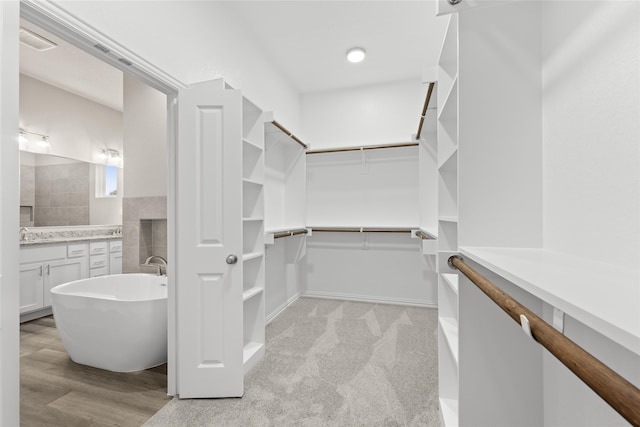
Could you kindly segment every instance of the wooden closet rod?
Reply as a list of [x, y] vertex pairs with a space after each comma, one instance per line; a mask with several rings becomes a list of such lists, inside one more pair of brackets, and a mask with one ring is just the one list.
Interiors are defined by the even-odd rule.
[[293, 236], [303, 234], [307, 234], [309, 230], [305, 229], [297, 229], [295, 230], [290, 230], [274, 234], [274, 239], [278, 239], [280, 238]]
[[275, 126], [300, 145], [305, 149], [307, 149], [309, 145], [307, 145], [294, 135], [287, 129], [278, 122], [275, 120], [273, 120], [272, 123]]
[[518, 323], [522, 324], [521, 316], [524, 315], [528, 321], [533, 338], [542, 345], [614, 409], [629, 422], [636, 427], [640, 426], [640, 390], [601, 362], [561, 333], [511, 297], [466, 264], [461, 256], [455, 255], [447, 260], [451, 267], [460, 271], [513, 319]]
[[427, 93], [422, 112], [421, 117], [419, 123], [418, 130], [416, 135], [416, 139], [420, 139], [423, 126], [428, 107], [434, 88], [435, 84], [436, 83], [432, 82], [429, 85]]
[[315, 150], [311, 150], [306, 152], [306, 154], [317, 154], [328, 153], [345, 152], [352, 151], [371, 150], [393, 148], [410, 147], [419, 145], [419, 143], [402, 143], [400, 144], [391, 144], [377, 145], [357, 147], [337, 148], [333, 149]]
[[358, 227], [348, 228], [349, 227], [341, 228], [336, 228], [318, 227], [320, 228], [313, 227], [311, 231], [318, 232], [345, 232], [358, 233], [362, 232], [385, 233], [411, 233], [412, 229], [406, 228], [381, 228], [371, 227], [373, 228], [366, 227], [356, 228]]

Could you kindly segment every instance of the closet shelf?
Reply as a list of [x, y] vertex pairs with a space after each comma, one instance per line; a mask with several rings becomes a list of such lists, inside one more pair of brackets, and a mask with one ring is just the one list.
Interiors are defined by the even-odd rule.
[[250, 261], [248, 260], [259, 258], [263, 256], [263, 252], [251, 252], [249, 253], [244, 253], [242, 257], [243, 261]]
[[264, 344], [256, 342], [249, 342], [244, 346], [243, 351], [243, 363], [245, 367], [245, 373], [252, 368], [259, 358], [264, 349]]
[[420, 227], [419, 230], [420, 231], [423, 233], [427, 234], [432, 239], [437, 240], [438, 238], [438, 232], [436, 227], [436, 229], [432, 229], [428, 227]]
[[440, 403], [441, 415], [443, 420], [443, 424], [445, 427], [452, 426], [459, 426], [458, 415], [458, 401], [453, 399], [440, 398]]
[[410, 142], [412, 143], [391, 144], [375, 145], [355, 147], [338, 148], [330, 149], [314, 150], [310, 150], [306, 152], [307, 155], [318, 154], [334, 153], [343, 152], [362, 151], [382, 149], [398, 148], [409, 147], [416, 147], [420, 144], [416, 142]]
[[640, 324], [638, 316], [640, 312], [640, 271], [602, 263], [589, 259], [540, 248], [504, 248], [461, 247], [459, 253], [520, 287], [540, 299], [640, 356]]
[[418, 227], [410, 227], [388, 226], [382, 226], [378, 227], [374, 226], [310, 226], [309, 228], [314, 232], [346, 232], [357, 233], [364, 232], [387, 233], [410, 233], [414, 230], [418, 229]]
[[458, 365], [458, 324], [456, 319], [445, 317], [440, 317], [438, 321], [446, 342], [453, 357], [456, 365]]
[[445, 153], [439, 160], [438, 169], [442, 172], [454, 172], [457, 168], [457, 148], [455, 145], [450, 151]]
[[443, 273], [441, 274], [444, 280], [455, 293], [457, 296], [458, 292], [458, 282], [459, 278], [457, 274], [447, 273]]
[[255, 149], [262, 151], [262, 147], [261, 147], [257, 144], [250, 140], [246, 138], [242, 138], [243, 142]]
[[244, 217], [243, 220], [245, 222], [256, 222], [263, 221], [264, 219], [263, 217], [259, 216], [255, 217]]
[[273, 133], [279, 131], [283, 133], [293, 141], [301, 146], [302, 148], [307, 149], [308, 145], [303, 142], [291, 132], [276, 120], [273, 120], [266, 125], [266, 133]]
[[256, 296], [261, 294], [264, 290], [262, 287], [253, 287], [243, 292], [243, 302], [248, 300]]
[[457, 223], [458, 221], [458, 216], [439, 216], [438, 220], [444, 222], [448, 222]]
[[305, 228], [299, 228], [297, 229], [292, 229], [284, 231], [274, 232], [273, 231], [274, 239], [276, 239], [298, 235], [304, 235], [308, 234], [309, 230]]
[[441, 122], [456, 121], [458, 113], [458, 99], [457, 80], [457, 76], [455, 76], [450, 89], [446, 96], [438, 115], [438, 120]]
[[243, 183], [249, 184], [251, 185], [263, 187], [263, 183], [253, 179], [243, 178]]

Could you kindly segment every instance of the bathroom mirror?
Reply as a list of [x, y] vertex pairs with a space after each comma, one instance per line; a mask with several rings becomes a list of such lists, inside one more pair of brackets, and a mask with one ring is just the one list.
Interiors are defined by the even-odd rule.
[[103, 225], [122, 224], [122, 169], [104, 164], [97, 164], [46, 154], [20, 151], [20, 227]]

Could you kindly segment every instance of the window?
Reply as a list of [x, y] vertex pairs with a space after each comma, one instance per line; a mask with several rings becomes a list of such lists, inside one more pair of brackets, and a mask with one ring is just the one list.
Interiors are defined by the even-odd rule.
[[96, 165], [96, 197], [116, 197], [118, 190], [118, 169], [116, 166], [106, 165]]

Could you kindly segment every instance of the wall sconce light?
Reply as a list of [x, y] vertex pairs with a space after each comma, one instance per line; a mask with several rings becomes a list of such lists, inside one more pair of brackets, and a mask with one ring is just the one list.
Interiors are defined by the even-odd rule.
[[19, 143], [21, 146], [26, 144], [28, 141], [26, 134], [26, 132], [22, 129], [20, 129], [19, 136]]
[[101, 160], [107, 163], [113, 162], [117, 162], [121, 160], [121, 155], [118, 150], [106, 148], [108, 149], [102, 149], [101, 152], [100, 156]]
[[40, 137], [40, 139], [37, 144], [39, 148], [49, 148], [51, 145], [48, 134], [46, 135], [34, 132], [28, 131], [20, 127], [19, 132], [19, 144], [22, 146], [28, 144], [28, 135], [34, 135]]

